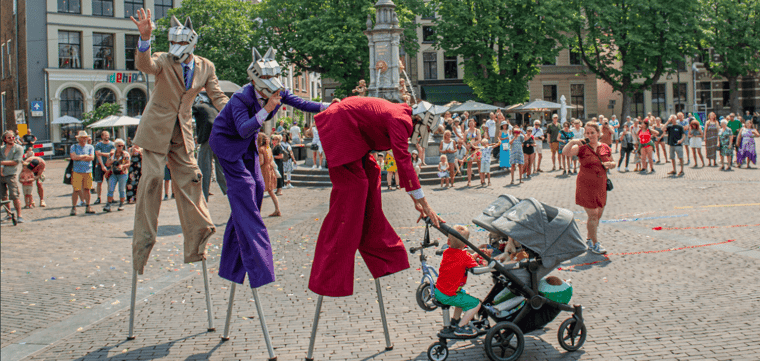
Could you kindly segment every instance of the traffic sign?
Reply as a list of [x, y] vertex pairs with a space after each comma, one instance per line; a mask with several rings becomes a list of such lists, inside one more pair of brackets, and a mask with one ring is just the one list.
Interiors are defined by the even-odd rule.
[[44, 102], [42, 101], [31, 101], [30, 107], [31, 109], [31, 116], [34, 117], [40, 117], [44, 116]]

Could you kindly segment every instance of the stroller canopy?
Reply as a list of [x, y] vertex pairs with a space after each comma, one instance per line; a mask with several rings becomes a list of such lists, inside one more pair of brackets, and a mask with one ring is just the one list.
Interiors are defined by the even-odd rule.
[[481, 214], [475, 217], [472, 222], [503, 237], [509, 236], [524, 246], [541, 256], [543, 266], [549, 269], [555, 268], [562, 262], [573, 258], [585, 252], [586, 246], [578, 228], [573, 218], [573, 213], [568, 210], [545, 205], [533, 198], [529, 198], [521, 201], [510, 195], [501, 195]]

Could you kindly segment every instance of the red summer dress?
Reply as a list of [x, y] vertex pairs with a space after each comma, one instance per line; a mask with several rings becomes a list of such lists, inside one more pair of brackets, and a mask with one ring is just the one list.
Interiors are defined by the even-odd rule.
[[577, 177], [576, 186], [576, 204], [585, 208], [597, 208], [605, 206], [607, 193], [606, 186], [607, 177], [606, 170], [601, 163], [599, 157], [605, 162], [611, 161], [611, 149], [605, 144], [600, 142], [597, 148], [598, 157], [589, 145], [585, 145], [579, 146], [578, 156], [580, 164], [580, 170]]

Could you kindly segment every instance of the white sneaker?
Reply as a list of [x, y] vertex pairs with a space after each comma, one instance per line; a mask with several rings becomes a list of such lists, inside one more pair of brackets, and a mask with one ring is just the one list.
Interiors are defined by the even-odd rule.
[[313, 165], [311, 169], [314, 170], [318, 169], [317, 168], [317, 165], [315, 165], [317, 164]]
[[628, 172], [629, 171], [629, 167], [625, 167], [625, 171]]
[[322, 166], [321, 165], [317, 167], [317, 170], [322, 170]]
[[619, 167], [617, 168], [618, 172], [621, 172], [621, 167]]

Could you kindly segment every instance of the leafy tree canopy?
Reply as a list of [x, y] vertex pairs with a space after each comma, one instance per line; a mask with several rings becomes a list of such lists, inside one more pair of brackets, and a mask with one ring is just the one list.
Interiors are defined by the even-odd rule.
[[555, 59], [559, 50], [557, 43], [552, 37], [557, 29], [553, 19], [560, 16], [563, 8], [562, 2], [556, 0], [532, 1], [508, 0], [433, 0], [428, 5], [428, 11], [437, 11], [438, 15], [434, 21], [436, 37], [435, 46], [443, 49], [448, 57], [456, 55], [464, 59], [464, 82], [472, 88], [480, 99], [493, 103], [497, 102], [511, 104], [529, 100], [528, 82], [540, 71], [539, 66], [544, 60]]
[[112, 115], [121, 115], [122, 113], [121, 105], [114, 103], [104, 103], [97, 108], [93, 110], [82, 114], [82, 125], [86, 127], [89, 125], [105, 118]]
[[737, 77], [755, 75], [760, 71], [760, 0], [700, 0], [702, 18], [700, 24], [703, 36], [698, 46], [705, 67], [712, 73], [728, 79], [731, 93], [731, 112], [740, 112], [740, 104], [738, 98]]
[[154, 51], [167, 51], [169, 47], [167, 32], [173, 14], [183, 24], [188, 15], [191, 19], [194, 29], [200, 36], [194, 53], [210, 60], [215, 64], [217, 77], [221, 80], [229, 80], [241, 86], [249, 82], [246, 70], [251, 61], [251, 47], [257, 44], [256, 30], [260, 24], [255, 19], [257, 5], [248, 1], [228, 0], [184, 0], [179, 8], [170, 9], [166, 17], [156, 21], [157, 27], [154, 31], [155, 40]]
[[[363, 33], [367, 28], [367, 16], [370, 15], [374, 21], [374, 1], [364, 0], [333, 0], [323, 1], [301, 0], [266, 0], [261, 3], [257, 14], [261, 20], [262, 25], [257, 36], [267, 47], [271, 45], [277, 50], [277, 56], [285, 62], [295, 64], [297, 71], [319, 72], [325, 78], [333, 79], [341, 84], [334, 94], [339, 97], [347, 96], [360, 79], [368, 79], [369, 59], [368, 39]], [[405, 30], [401, 46], [407, 53], [416, 54], [418, 47], [414, 19], [422, 6], [422, 0], [395, 0], [396, 10], [400, 25]]]
[[583, 61], [593, 73], [623, 94], [623, 116], [629, 115], [631, 96], [635, 93], [648, 89], [659, 80], [660, 76], [664, 73], [677, 71], [678, 63], [683, 62], [685, 54], [693, 54], [699, 34], [699, 14], [697, 1], [689, 0], [572, 0], [566, 3], [571, 11], [566, 22], [568, 36], [559, 37], [565, 44], [581, 53]]

